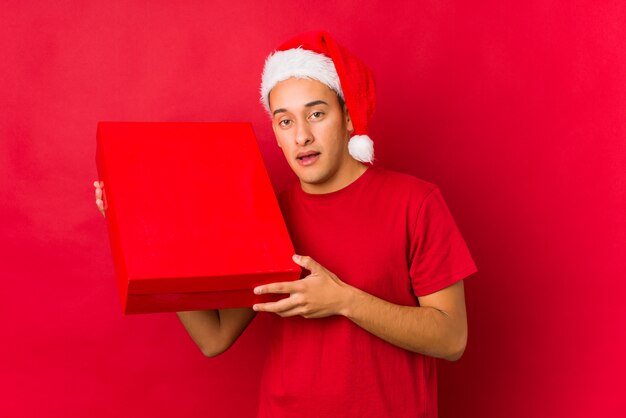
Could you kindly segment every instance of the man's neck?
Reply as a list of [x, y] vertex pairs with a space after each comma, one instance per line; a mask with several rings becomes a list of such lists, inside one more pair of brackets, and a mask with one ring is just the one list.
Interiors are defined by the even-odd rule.
[[334, 192], [342, 189], [348, 186], [358, 179], [369, 167], [351, 158], [350, 162], [343, 167], [340, 173], [338, 173], [331, 179], [321, 184], [313, 184], [300, 182], [303, 191], [310, 194], [325, 194]]

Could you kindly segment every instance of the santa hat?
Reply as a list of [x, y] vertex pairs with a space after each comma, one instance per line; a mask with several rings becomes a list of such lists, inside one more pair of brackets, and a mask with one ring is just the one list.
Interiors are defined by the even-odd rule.
[[288, 41], [267, 57], [262, 75], [261, 92], [261, 101], [269, 114], [269, 93], [278, 83], [292, 77], [318, 80], [333, 90], [345, 101], [354, 129], [348, 146], [350, 155], [358, 161], [371, 163], [374, 157], [373, 142], [367, 134], [369, 122], [375, 107], [375, 90], [373, 74], [360, 60], [334, 41], [327, 32], [310, 32], [299, 35]]

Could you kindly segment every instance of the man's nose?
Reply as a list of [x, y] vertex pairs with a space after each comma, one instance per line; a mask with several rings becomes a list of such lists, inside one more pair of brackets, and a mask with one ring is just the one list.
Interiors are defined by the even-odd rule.
[[309, 124], [306, 122], [302, 122], [297, 125], [296, 139], [296, 143], [301, 146], [306, 146], [313, 142], [314, 140]]

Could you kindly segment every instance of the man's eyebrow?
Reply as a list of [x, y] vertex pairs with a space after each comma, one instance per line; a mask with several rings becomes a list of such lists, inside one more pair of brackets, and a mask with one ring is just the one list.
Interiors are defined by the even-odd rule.
[[329, 104], [322, 100], [317, 100], [315, 101], [310, 102], [306, 104], [305, 103], [305, 107], [310, 107], [322, 104], [324, 105], [328, 105]]
[[[322, 100], [316, 100], [303, 105], [306, 107], [312, 107], [318, 105], [328, 105], [328, 103]], [[287, 112], [287, 109], [281, 108], [277, 109], [271, 114], [274, 116], [279, 113], [283, 113]]]

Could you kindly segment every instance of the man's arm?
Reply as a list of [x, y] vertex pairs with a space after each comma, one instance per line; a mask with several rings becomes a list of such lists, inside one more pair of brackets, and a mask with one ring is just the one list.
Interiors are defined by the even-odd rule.
[[219, 355], [228, 349], [236, 340], [255, 316], [255, 312], [249, 308], [236, 308], [230, 309], [177, 312], [178, 317], [193, 340], [205, 356], [211, 357]]
[[274, 312], [284, 317], [298, 315], [308, 318], [318, 318], [333, 315], [343, 315], [364, 329], [392, 344], [411, 351], [449, 360], [456, 360], [462, 356], [467, 340], [467, 324], [463, 285], [462, 281], [430, 295], [419, 297], [420, 307], [396, 305], [371, 295], [343, 282], [335, 275], [309, 257], [294, 256], [294, 262], [312, 272], [305, 279], [293, 282], [275, 283], [257, 287], [255, 293], [276, 293], [291, 294], [288, 298], [276, 302], [257, 304], [253, 308], [258, 311]]
[[[249, 308], [232, 309], [177, 312], [177, 315], [191, 337], [200, 349], [204, 355], [211, 357], [218, 355], [228, 349], [241, 334], [253, 318], [256, 312]], [[100, 212], [105, 216], [105, 202], [103, 196], [103, 190], [104, 184], [100, 181], [94, 181], [96, 204]]]
[[408, 350], [452, 361], [458, 360], [462, 355], [465, 349], [467, 338], [467, 323], [464, 296], [463, 282], [459, 281], [451, 286], [429, 295], [417, 298], [420, 303], [419, 307], [397, 305], [386, 301], [352, 287], [351, 301], [346, 304], [345, 315], [358, 325], [377, 336], [395, 345]]

